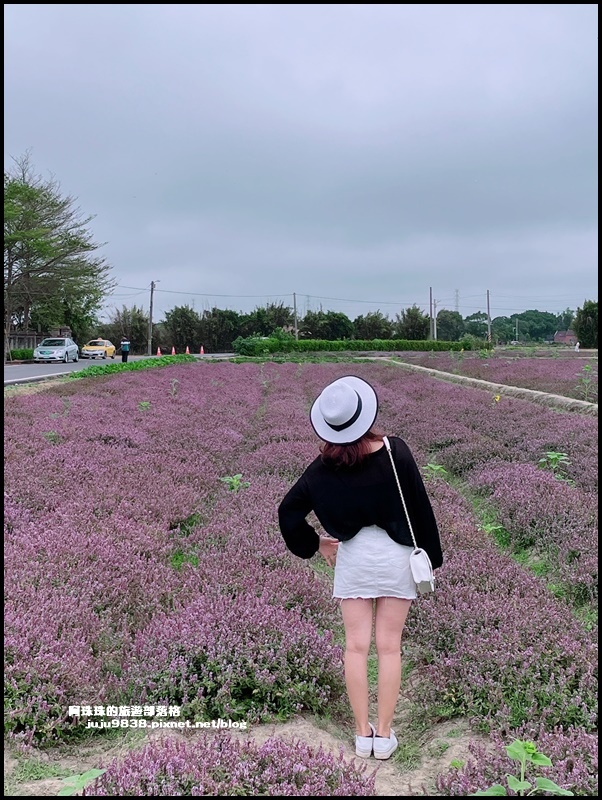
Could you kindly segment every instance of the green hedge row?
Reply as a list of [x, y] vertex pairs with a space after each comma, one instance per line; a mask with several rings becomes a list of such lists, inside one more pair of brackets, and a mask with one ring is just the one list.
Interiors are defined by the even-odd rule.
[[69, 378], [76, 379], [99, 376], [118, 373], [126, 371], [133, 371], [198, 361], [193, 355], [170, 355], [155, 357], [124, 363], [113, 363], [104, 365], [92, 366], [70, 373]]
[[464, 340], [459, 342], [403, 340], [340, 340], [336, 341], [320, 340], [301, 340], [277, 338], [247, 337], [238, 337], [233, 343], [233, 349], [237, 354], [245, 356], [260, 356], [274, 353], [327, 351], [328, 352], [357, 351], [454, 351], [478, 349], [492, 347], [485, 342], [477, 343], [473, 340]]
[[10, 360], [29, 360], [33, 359], [33, 348], [18, 348], [10, 350]]

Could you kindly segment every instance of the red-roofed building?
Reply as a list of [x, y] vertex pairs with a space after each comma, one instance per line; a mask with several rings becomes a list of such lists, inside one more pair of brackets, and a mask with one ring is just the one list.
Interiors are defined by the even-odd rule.
[[568, 330], [570, 331], [559, 331], [555, 332], [553, 340], [554, 344], [558, 344], [575, 345], [578, 341], [575, 332]]

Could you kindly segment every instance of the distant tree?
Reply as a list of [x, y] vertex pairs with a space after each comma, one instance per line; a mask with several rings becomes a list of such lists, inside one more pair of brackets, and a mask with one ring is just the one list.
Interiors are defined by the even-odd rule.
[[515, 324], [511, 318], [503, 316], [493, 318], [491, 323], [492, 339], [494, 343], [508, 343], [515, 339]]
[[309, 310], [299, 324], [299, 334], [301, 338], [322, 339], [330, 341], [340, 340], [352, 338], [354, 333], [354, 327], [353, 323], [344, 313], [331, 311], [326, 312]]
[[576, 335], [582, 347], [589, 349], [598, 349], [598, 301], [593, 301], [585, 300], [582, 308], [578, 308], [576, 314], [572, 329]]
[[354, 338], [362, 340], [385, 339], [391, 339], [393, 334], [393, 323], [388, 317], [378, 310], [373, 312], [369, 312], [356, 318], [353, 323], [354, 329]]
[[168, 347], [175, 347], [177, 351], [183, 352], [187, 346], [196, 350], [197, 346], [200, 346], [199, 337], [200, 318], [195, 309], [187, 305], [174, 307], [172, 310], [165, 313], [164, 328], [169, 340]]
[[73, 297], [71, 301], [65, 300], [63, 304], [63, 317], [67, 327], [71, 330], [73, 339], [79, 343], [85, 343], [93, 336], [99, 325], [98, 316], [98, 307], [95, 298], [82, 296], [75, 302]]
[[460, 312], [445, 310], [438, 311], [437, 318], [437, 339], [445, 341], [460, 341], [465, 332], [465, 324]]
[[528, 310], [520, 314], [520, 324], [526, 339], [533, 342], [544, 341], [552, 337], [557, 329], [558, 320], [558, 316], [549, 312], [541, 312], [537, 310]]
[[162, 354], [168, 354], [171, 349], [171, 336], [166, 328], [163, 320], [157, 323], [153, 323], [152, 353], [157, 353], [157, 348], [161, 348]]
[[482, 312], [477, 312], [466, 317], [464, 321], [466, 333], [479, 339], [484, 339], [487, 337], [488, 329], [487, 320], [488, 322], [488, 317], [486, 313]]
[[77, 342], [83, 344], [96, 334], [98, 327], [98, 303], [94, 293], [79, 292], [75, 288], [68, 298], [65, 294], [62, 300], [56, 296], [37, 298], [32, 304], [29, 310], [29, 322], [24, 319], [26, 311], [22, 310], [23, 318], [16, 327], [26, 331], [30, 327], [40, 332], [46, 332], [56, 329], [66, 327], [70, 329], [73, 339]]
[[414, 304], [413, 306], [401, 311], [401, 313], [396, 315], [393, 330], [393, 334], [394, 338], [419, 341], [428, 339], [430, 326], [430, 316], [424, 313]]
[[557, 316], [557, 330], [562, 331], [567, 331], [572, 329], [573, 322], [575, 318], [575, 312], [567, 307], [562, 313]]
[[300, 339], [321, 339], [321, 322], [324, 316], [324, 312], [316, 312], [308, 310], [300, 320], [298, 330]]
[[240, 322], [240, 316], [236, 311], [215, 308], [204, 311], [200, 319], [198, 327], [198, 334], [199, 342], [194, 347], [202, 345], [206, 352], [228, 352], [232, 350], [232, 342], [239, 336]]
[[129, 308], [124, 305], [121, 309], [115, 308], [109, 316], [109, 322], [98, 326], [98, 328], [92, 335], [110, 339], [117, 347], [123, 335], [130, 340], [132, 353], [146, 354], [148, 343], [148, 326], [149, 318], [147, 312], [135, 305]]
[[13, 170], [4, 172], [4, 347], [6, 359], [8, 337], [15, 321], [27, 332], [35, 315], [37, 325], [63, 326], [75, 325], [75, 337], [82, 334], [114, 284], [109, 275], [111, 267], [96, 253], [102, 245], [94, 241], [89, 225], [94, 217], [82, 215], [73, 197], [63, 195], [57, 182], [35, 174], [28, 155], [15, 159]]
[[255, 335], [264, 336], [268, 336], [275, 330], [279, 328], [287, 329], [293, 326], [294, 318], [292, 309], [282, 303], [271, 303], [263, 307], [258, 307], [251, 312], [240, 317], [240, 334], [244, 337]]

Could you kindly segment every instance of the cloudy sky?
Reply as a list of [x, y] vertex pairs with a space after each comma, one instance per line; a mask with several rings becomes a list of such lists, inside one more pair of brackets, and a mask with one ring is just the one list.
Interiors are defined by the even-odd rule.
[[5, 8], [5, 168], [28, 150], [37, 172], [55, 177], [86, 214], [96, 215], [91, 227], [119, 283], [106, 307], [136, 304], [148, 308], [150, 282], [156, 280], [155, 319], [177, 304], [250, 310], [269, 301], [292, 305], [295, 292], [299, 314], [322, 307], [355, 316], [378, 309], [391, 316], [414, 303], [428, 312], [430, 287], [437, 305], [466, 315], [485, 310], [488, 289], [492, 317], [533, 309], [558, 312], [597, 298], [597, 4], [73, 4], [7, 4]]

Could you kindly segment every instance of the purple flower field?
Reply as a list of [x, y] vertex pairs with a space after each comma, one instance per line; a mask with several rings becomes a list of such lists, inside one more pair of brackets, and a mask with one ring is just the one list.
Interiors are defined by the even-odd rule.
[[105, 774], [83, 792], [83, 796], [263, 796], [374, 796], [374, 773], [368, 774], [366, 765], [349, 764], [342, 756], [336, 758], [318, 748], [312, 748], [300, 742], [292, 745], [273, 739], [260, 746], [247, 742], [243, 744], [225, 736], [218, 735], [207, 738], [197, 738], [193, 743], [166, 741], [149, 745], [141, 751], [131, 753], [120, 763], [112, 763]]
[[[429, 484], [446, 554], [436, 594], [413, 605], [405, 638], [425, 677], [424, 705], [433, 719], [463, 716], [501, 738], [520, 730], [549, 743], [561, 733], [577, 769], [554, 773], [559, 784], [581, 794], [592, 794], [591, 737], [597, 726], [597, 637], [573, 614], [573, 607], [597, 598], [597, 515], [597, 419], [561, 413], [508, 397], [497, 403], [486, 392], [448, 384], [392, 366], [368, 364], [212, 364], [185, 365], [87, 380], [5, 400], [5, 729], [21, 740], [45, 744], [79, 735], [86, 723], [68, 716], [69, 705], [179, 704], [186, 719], [228, 718], [254, 721], [340, 707], [344, 692], [341, 649], [334, 638], [340, 622], [327, 575], [287, 553], [278, 530], [276, 508], [285, 491], [319, 450], [307, 416], [312, 401], [327, 382], [350, 371], [373, 382], [381, 401], [380, 428], [407, 440], [422, 468], [435, 460], [487, 499], [514, 542], [530, 536], [528, 546], [549, 551], [566, 586], [580, 583], [580, 595], [556, 597], [542, 578], [517, 563], [482, 531], [470, 503], [438, 477]], [[255, 786], [257, 764], [270, 764], [270, 752], [248, 751], [244, 775], [233, 769], [235, 744], [205, 744], [209, 760], [223, 747], [226, 774], [188, 764], [187, 751], [153, 750], [105, 773], [96, 794], [241, 794], [233, 788]], [[369, 783], [349, 772], [349, 785], [324, 756], [324, 771], [298, 778], [313, 757], [286, 753], [281, 792], [275, 776], [263, 794], [370, 795]], [[461, 795], [466, 781], [482, 782], [504, 767], [496, 760], [470, 767], [469, 777], [442, 778], [441, 793]], [[569, 483], [536, 466], [543, 453], [554, 449], [567, 454]], [[146, 766], [161, 777], [158, 790], [139, 791]], [[238, 475], [249, 484], [233, 492], [222, 479]]]
[[425, 367], [496, 383], [556, 394], [576, 399], [598, 403], [598, 358], [586, 358], [573, 353], [555, 353], [544, 356], [521, 356], [500, 352], [494, 352], [485, 357], [472, 353], [430, 352], [432, 353], [403, 353], [399, 356], [405, 361]]

